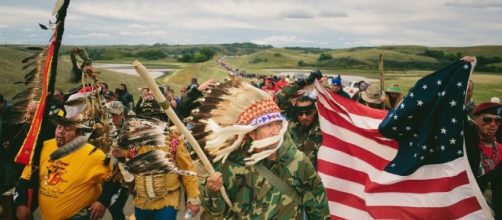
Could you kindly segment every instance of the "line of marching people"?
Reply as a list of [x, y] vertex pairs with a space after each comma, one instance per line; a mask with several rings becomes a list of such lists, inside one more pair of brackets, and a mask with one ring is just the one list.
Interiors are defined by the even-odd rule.
[[[322, 141], [318, 115], [315, 105], [317, 96], [305, 89], [318, 80], [333, 92], [345, 96], [342, 92], [341, 79], [328, 79], [319, 71], [314, 71], [306, 78], [285, 85], [273, 95], [235, 77], [223, 82], [209, 80], [199, 85], [194, 78], [180, 102], [171, 94], [168, 102], [177, 112], [211, 160], [216, 171], [215, 175], [208, 175], [204, 172], [196, 173], [196, 167], [190, 155], [191, 146], [187, 145], [175, 127], [170, 126], [166, 117], [160, 106], [146, 90], [137, 108], [118, 100], [102, 89], [110, 124], [100, 123], [86, 116], [89, 106], [83, 106], [74, 98], [68, 98], [65, 102], [53, 103], [53, 127], [44, 132], [52, 133], [52, 138], [45, 140], [39, 154], [34, 156], [32, 166], [8, 168], [2, 164], [2, 169], [15, 169], [22, 173], [13, 193], [14, 207], [3, 206], [15, 210], [15, 219], [30, 219], [34, 210], [38, 207], [43, 219], [101, 219], [108, 208], [114, 219], [125, 219], [123, 208], [128, 196], [133, 195], [135, 219], [175, 219], [181, 201], [185, 203], [187, 217], [193, 216], [204, 210], [204, 217], [232, 219], [328, 219], [330, 215], [324, 187], [316, 170], [317, 153]], [[502, 105], [496, 99], [475, 104], [472, 100], [473, 82], [467, 89], [465, 135], [469, 161], [481, 189], [486, 195], [495, 213], [496, 218], [500, 218], [501, 200], [500, 180], [502, 155], [501, 132], [499, 128], [502, 121]], [[386, 90], [360, 81], [359, 90], [352, 98], [364, 104], [377, 108], [394, 108], [403, 98], [398, 86], [394, 85]], [[20, 141], [5, 143], [6, 137], [14, 137], [30, 125], [23, 125], [19, 130], [2, 128], [2, 159], [12, 160], [16, 153], [9, 146]], [[0, 109], [3, 121], [8, 108], [8, 102], [1, 96]], [[227, 203], [220, 192], [221, 188], [225, 190], [231, 202]], [[109, 125], [106, 133], [94, 132]], [[101, 147], [102, 143], [111, 143], [109, 147]], [[82, 97], [88, 98], [84, 89]], [[181, 200], [184, 191], [186, 200]], [[16, 182], [13, 176], [10, 182]]]
[[[296, 147], [287, 133], [287, 122], [277, 105], [269, 94], [237, 79], [219, 84], [212, 80], [194, 87], [188, 93], [182, 107], [188, 114], [187, 121], [213, 161], [217, 172], [215, 176], [203, 176], [203, 181], [199, 184], [193, 163], [184, 141], [175, 129], [169, 126], [158, 103], [152, 99], [145, 99], [135, 115], [126, 115], [125, 104], [107, 96], [107, 92], [101, 89], [111, 127], [106, 135], [95, 133], [96, 129], [106, 124], [87, 117], [90, 106], [84, 101], [94, 94], [84, 87], [52, 109], [52, 128], [44, 129], [53, 136], [44, 141], [40, 153], [35, 155], [32, 164], [21, 169], [22, 173], [13, 193], [14, 206], [6, 207], [14, 210], [16, 219], [31, 219], [34, 211], [38, 208], [43, 219], [101, 219], [108, 208], [114, 219], [124, 219], [122, 207], [130, 192], [134, 199], [134, 212], [136, 219], [175, 219], [183, 188], [185, 193], [185, 206], [189, 216], [197, 215], [202, 204], [208, 215], [230, 218], [301, 218], [305, 215], [313, 219], [325, 219], [329, 217], [324, 189], [317, 173], [309, 159]], [[233, 204], [226, 204], [218, 191], [223, 185]], [[108, 134], [114, 143], [108, 148], [100, 146]], [[222, 112], [217, 114], [199, 110], [212, 106]], [[282, 183], [283, 187], [276, 188], [276, 183]], [[209, 91], [218, 97], [210, 97]], [[242, 137], [235, 140], [232, 135]], [[200, 96], [205, 96], [206, 102]]]

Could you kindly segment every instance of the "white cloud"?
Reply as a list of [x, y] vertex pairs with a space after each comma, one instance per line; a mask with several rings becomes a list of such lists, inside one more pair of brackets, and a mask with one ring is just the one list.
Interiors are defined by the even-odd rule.
[[146, 29], [147, 27], [143, 25], [137, 24], [132, 24], [128, 26], [131, 28]]
[[502, 2], [494, 0], [480, 0], [476, 1], [468, 0], [453, 0], [445, 3], [443, 4], [446, 6], [460, 7], [475, 8], [502, 8]]
[[[169, 0], [149, 0], [145, 1], [129, 0], [81, 0], [70, 3], [66, 25], [66, 43], [77, 44], [136, 44], [159, 43], [181, 44], [188, 43], [213, 43], [254, 42], [282, 46], [347, 47], [347, 45], [414, 44], [436, 46], [461, 46], [491, 44], [502, 44], [502, 3], [498, 0], [447, 0], [443, 1], [431, 0], [413, 1], [391, 0], [383, 1], [365, 0], [352, 1], [346, 0], [313, 0], [309, 1], [297, 0], [185, 0], [181, 1]], [[35, 41], [22, 36], [24, 30], [30, 29], [42, 36], [48, 34], [38, 29], [38, 23], [47, 24], [49, 20], [56, 20], [50, 15], [53, 5], [42, 1], [30, 0], [10, 1], [0, 8], [0, 28], [6, 42]]]
[[313, 13], [305, 9], [292, 9], [294, 10], [289, 10], [281, 12], [280, 16], [284, 18], [303, 19], [307, 19], [312, 18], [314, 17]]
[[339, 11], [320, 11], [318, 15], [322, 17], [335, 18], [341, 18], [350, 16], [345, 12]]
[[119, 35], [126, 36], [164, 36], [168, 34], [167, 32], [160, 30], [156, 31], [122, 31], [118, 33]]
[[111, 34], [107, 33], [86, 33], [88, 34], [78, 35], [71, 35], [67, 36], [68, 38], [79, 39], [98, 39], [107, 38], [111, 37]]
[[22, 25], [26, 25], [30, 24], [35, 25], [49, 20], [51, 12], [40, 9], [32, 8], [24, 6], [24, 7], [20, 6], [16, 7], [12, 6], [2, 6], [0, 9], [0, 19], [3, 23], [7, 23], [6, 25], [13, 27], [17, 27]]

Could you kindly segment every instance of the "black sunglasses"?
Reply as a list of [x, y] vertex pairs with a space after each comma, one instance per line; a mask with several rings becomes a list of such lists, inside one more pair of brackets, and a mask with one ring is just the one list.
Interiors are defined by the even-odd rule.
[[498, 117], [497, 118], [489, 117], [483, 117], [482, 119], [484, 123], [491, 124], [492, 122], [496, 122], [494, 123], [498, 124], [502, 123], [502, 118]]
[[313, 112], [313, 110], [310, 110], [306, 111], [300, 111], [296, 112], [297, 116], [307, 115], [311, 115]]

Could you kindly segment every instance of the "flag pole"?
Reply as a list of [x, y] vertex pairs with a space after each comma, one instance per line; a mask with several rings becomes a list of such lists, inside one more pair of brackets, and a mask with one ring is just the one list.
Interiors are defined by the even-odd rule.
[[379, 56], [379, 62], [378, 66], [379, 70], [380, 83], [380, 87], [383, 92], [384, 88], [384, 71], [383, 56], [381, 53]]
[[50, 122], [51, 121], [45, 119], [49, 117], [50, 106], [48, 102], [54, 92], [58, 65], [59, 52], [64, 31], [65, 19], [67, 14], [67, 10], [69, 6], [70, 0], [58, 0], [52, 14], [56, 14], [56, 23], [50, 43], [47, 49], [45, 60], [39, 60], [41, 67], [42, 65], [41, 75], [42, 79], [40, 80], [42, 84], [40, 99], [36, 109], [34, 117], [24, 140], [15, 158], [15, 162], [22, 165], [33, 165], [38, 166], [39, 158], [43, 142], [47, 139], [47, 134], [46, 129]]
[[[193, 149], [194, 149], [205, 168], [207, 169], [210, 175], [214, 175], [215, 171], [207, 157], [198, 143], [188, 129], [184, 125], [173, 110], [170, 105], [149, 73], [142, 63], [136, 60], [133, 64], [136, 71], [143, 79], [151, 90], [153, 95], [168, 117], [175, 125], [181, 132], [191, 145]], [[232, 210], [232, 204], [226, 192], [224, 187], [220, 187], [220, 191], [223, 198], [227, 204]]]
[[[494, 213], [489, 206], [482, 192], [477, 183], [476, 177], [475, 176], [469, 163], [469, 161], [467, 155], [465, 136], [464, 135], [463, 146], [463, 152], [464, 166], [466, 167], [466, 171], [469, 182], [469, 183], [474, 191], [476, 199], [480, 205], [482, 209], [486, 213], [488, 218], [491, 220], [495, 219], [494, 218]], [[475, 67], [477, 63], [477, 61], [476, 57], [469, 57], [473, 59], [468, 61], [468, 57], [465, 57], [461, 59], [468, 62], [472, 63], [470, 71], [469, 77], [468, 81], [470, 79], [473, 73]], [[466, 84], [466, 91], [468, 86]]]

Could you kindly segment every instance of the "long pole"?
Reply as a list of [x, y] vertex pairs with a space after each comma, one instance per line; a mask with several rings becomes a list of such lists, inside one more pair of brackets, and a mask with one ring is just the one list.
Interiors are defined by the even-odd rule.
[[49, 131], [47, 128], [49, 127], [50, 121], [45, 119], [49, 118], [50, 105], [46, 102], [51, 99], [54, 91], [56, 79], [58, 55], [64, 31], [65, 20], [70, 0], [59, 0], [55, 11], [57, 11], [56, 19], [56, 25], [47, 51], [46, 60], [42, 62], [43, 67], [42, 74], [42, 88], [41, 97], [35, 113], [35, 115], [25, 139], [15, 159], [16, 163], [24, 165], [34, 165], [34, 167], [38, 167], [39, 157], [41, 150], [43, 141], [44, 141], [53, 135], [53, 131]]
[[[188, 129], [184, 125], [181, 121], [177, 116], [174, 111], [165, 97], [161, 92], [159, 88], [147, 70], [142, 63], [136, 60], [133, 64], [136, 71], [143, 79], [151, 90], [153, 95], [168, 117], [181, 132], [191, 145], [193, 149], [194, 149], [205, 168], [207, 169], [210, 175], [214, 175], [215, 171], [210, 162], [198, 143]], [[232, 204], [223, 186], [222, 188], [221, 186], [220, 191], [223, 198], [229, 207], [232, 209]]]
[[384, 71], [383, 56], [384, 55], [380, 54], [379, 59], [379, 71], [380, 83], [380, 87], [382, 91], [385, 90], [384, 85]]

